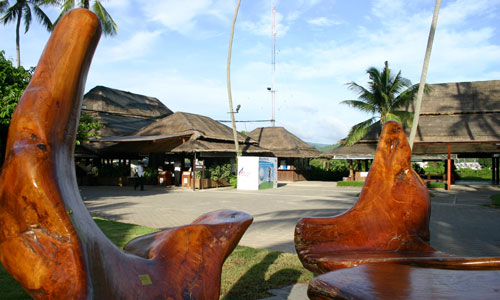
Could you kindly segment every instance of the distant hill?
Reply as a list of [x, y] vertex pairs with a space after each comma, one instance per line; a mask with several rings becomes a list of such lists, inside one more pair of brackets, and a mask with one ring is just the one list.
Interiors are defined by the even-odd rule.
[[311, 143], [309, 142], [308, 144], [314, 147], [319, 150], [319, 151], [323, 153], [336, 148], [340, 145], [339, 144], [335, 144], [331, 145], [318, 143]]

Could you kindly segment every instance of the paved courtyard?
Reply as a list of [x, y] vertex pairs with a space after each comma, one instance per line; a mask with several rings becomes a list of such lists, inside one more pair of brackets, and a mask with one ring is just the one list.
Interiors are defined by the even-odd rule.
[[[81, 193], [91, 214], [95, 216], [162, 229], [187, 224], [206, 212], [219, 209], [230, 209], [241, 210], [253, 215], [254, 221], [239, 244], [259, 248], [263, 248], [295, 253], [293, 241], [294, 226], [302, 216], [331, 216], [341, 213], [353, 205], [360, 188], [339, 188], [332, 182], [296, 182], [294, 183], [282, 183], [278, 189], [255, 191], [242, 191], [229, 188], [210, 189], [193, 191], [185, 188], [169, 188], [153, 186], [146, 186], [146, 191], [136, 191], [131, 187], [81, 187]], [[452, 191], [436, 190], [432, 191], [431, 238], [431, 245], [440, 250], [457, 255], [480, 256], [500, 256], [500, 209], [493, 209], [481, 205], [490, 203], [491, 194], [500, 193], [500, 188], [488, 186], [453, 186]]]

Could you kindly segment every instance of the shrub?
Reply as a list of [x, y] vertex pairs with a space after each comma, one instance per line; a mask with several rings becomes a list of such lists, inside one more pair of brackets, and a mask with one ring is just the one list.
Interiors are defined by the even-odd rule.
[[429, 162], [427, 166], [424, 169], [425, 174], [432, 174], [436, 175], [440, 174], [444, 174], [445, 169], [443, 161], [435, 161], [433, 162]]
[[363, 181], [338, 181], [337, 184], [337, 186], [342, 187], [359, 187], [363, 186], [365, 182]]
[[340, 181], [344, 177], [349, 176], [349, 163], [345, 160], [334, 160], [319, 158], [315, 158], [310, 161], [311, 171], [311, 180]]
[[446, 188], [446, 183], [442, 182], [427, 182], [427, 184], [426, 184], [428, 188], [444, 188], [442, 189]]

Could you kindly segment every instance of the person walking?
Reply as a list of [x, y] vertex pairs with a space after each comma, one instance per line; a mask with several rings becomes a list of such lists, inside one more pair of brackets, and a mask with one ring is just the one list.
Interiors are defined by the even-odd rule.
[[140, 190], [143, 191], [144, 191], [144, 162], [141, 161], [137, 167], [136, 169], [136, 173], [137, 179], [134, 186], [134, 190], [136, 190], [138, 186], [140, 186]]

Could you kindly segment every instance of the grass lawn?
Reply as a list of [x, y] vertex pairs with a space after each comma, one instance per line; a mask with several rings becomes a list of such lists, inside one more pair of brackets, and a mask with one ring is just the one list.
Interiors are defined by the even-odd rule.
[[492, 205], [497, 206], [495, 207], [500, 207], [500, 194], [495, 194], [490, 197], [492, 200]]
[[365, 182], [363, 181], [338, 181], [337, 184], [338, 187], [361, 187], [363, 186]]
[[[257, 299], [272, 296], [265, 292], [270, 289], [280, 288], [299, 282], [306, 283], [313, 277], [312, 273], [304, 269], [296, 255], [274, 251], [238, 246], [225, 262], [222, 272], [221, 299], [227, 300], [234, 299]], [[136, 225], [117, 222], [98, 218], [93, 219], [108, 238], [121, 249], [127, 242], [135, 237], [157, 231], [156, 229]], [[0, 300], [20, 300], [31, 299], [19, 284], [0, 266]]]

